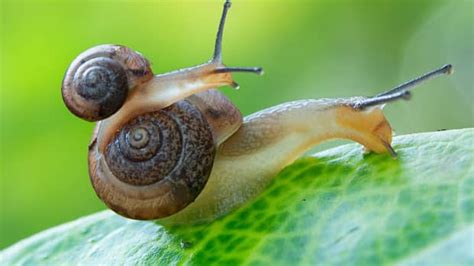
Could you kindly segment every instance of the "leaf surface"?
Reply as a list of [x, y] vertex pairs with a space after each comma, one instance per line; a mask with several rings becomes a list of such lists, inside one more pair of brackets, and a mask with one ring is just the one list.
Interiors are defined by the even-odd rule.
[[63, 264], [72, 262], [86, 264], [189, 264], [193, 265], [226, 264], [274, 265], [317, 264], [333, 265], [346, 264], [372, 265], [383, 263], [406, 265], [459, 264], [472, 265], [474, 261], [474, 129], [464, 129], [402, 136], [394, 138], [394, 147], [400, 156], [395, 160], [387, 155], [363, 154], [360, 147], [355, 144], [347, 145], [319, 153], [312, 157], [302, 158], [282, 171], [262, 194], [236, 211], [210, 224], [174, 227], [164, 227], [155, 222], [128, 220], [107, 210], [45, 231], [17, 243], [1, 252], [1, 261], [6, 264]]

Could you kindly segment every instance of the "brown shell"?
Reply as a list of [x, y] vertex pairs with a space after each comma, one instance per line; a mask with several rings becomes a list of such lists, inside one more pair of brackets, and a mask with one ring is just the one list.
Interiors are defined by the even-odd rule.
[[89, 49], [80, 54], [70, 65], [64, 77], [62, 85], [62, 94], [65, 104], [72, 113], [79, 117], [89, 121], [96, 121], [101, 120], [115, 113], [123, 104], [127, 97], [129, 90], [151, 79], [153, 75], [148, 62], [142, 55], [126, 47], [117, 45], [100, 45]]
[[135, 219], [157, 219], [171, 215], [182, 209], [195, 200], [205, 185], [211, 172], [215, 154], [214, 141], [211, 128], [197, 107], [186, 100], [182, 100], [162, 110], [144, 114], [128, 121], [107, 145], [106, 151], [103, 155], [98, 152], [95, 137], [89, 148], [89, 172], [93, 186], [98, 196], [114, 211], [124, 216]]

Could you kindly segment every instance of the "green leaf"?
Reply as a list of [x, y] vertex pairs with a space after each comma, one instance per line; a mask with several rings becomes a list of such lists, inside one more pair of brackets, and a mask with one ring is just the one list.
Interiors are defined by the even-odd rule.
[[386, 155], [363, 154], [359, 146], [348, 145], [329, 150], [308, 158], [304, 158], [283, 170], [265, 191], [255, 199], [236, 211], [208, 225], [201, 225], [166, 228], [154, 222], [127, 220], [107, 210], [46, 231], [20, 242], [1, 252], [1, 261], [5, 264], [61, 264], [73, 262], [89, 265], [96, 264], [173, 264], [184, 263], [204, 265], [215, 264], [288, 265], [301, 264], [322, 264], [329, 265], [348, 264], [371, 265], [383, 263], [408, 265], [457, 264], [474, 265], [473, 241], [474, 237], [474, 129], [465, 129], [403, 136], [395, 138], [394, 146], [399, 155], [397, 161]]

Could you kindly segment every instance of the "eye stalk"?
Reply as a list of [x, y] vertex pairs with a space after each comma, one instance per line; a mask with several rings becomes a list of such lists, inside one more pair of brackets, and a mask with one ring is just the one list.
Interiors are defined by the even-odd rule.
[[218, 29], [216, 39], [214, 53], [213, 57], [211, 61], [220, 62], [222, 62], [222, 44], [223, 34], [227, 13], [231, 6], [231, 4], [230, 0], [226, 0], [224, 4], [223, 10]]
[[[224, 4], [223, 10], [222, 14], [217, 33], [214, 52], [213, 58], [211, 59], [210, 63], [215, 63], [221, 65], [223, 64], [222, 59], [222, 44], [224, 28], [227, 15], [228, 11], [231, 6], [230, 0], [226, 0]], [[215, 73], [241, 72], [247, 72], [254, 73], [260, 75], [264, 74], [263, 68], [259, 67], [227, 67], [223, 66], [215, 69]], [[234, 81], [232, 85], [238, 85]]]
[[414, 79], [404, 83], [394, 88], [382, 93], [378, 94], [373, 97], [367, 98], [361, 101], [355, 103], [353, 107], [357, 109], [364, 109], [369, 107], [383, 105], [383, 104], [401, 99], [409, 100], [411, 98], [411, 94], [409, 90], [426, 81], [437, 76], [445, 74], [449, 75], [454, 72], [452, 64], [446, 64], [446, 65], [425, 74]]
[[353, 134], [346, 134], [356, 141], [363, 144], [367, 149], [377, 152], [388, 151], [394, 158], [398, 157], [395, 151], [390, 145], [392, 138], [392, 130], [388, 122], [383, 115], [382, 109], [384, 104], [401, 99], [408, 100], [411, 98], [411, 93], [409, 90], [422, 83], [432, 78], [445, 74], [453, 74], [453, 68], [450, 63], [402, 84], [394, 88], [376, 95], [368, 98], [362, 97], [353, 97], [344, 105], [352, 107], [348, 109], [341, 109], [339, 120], [340, 124], [347, 128], [357, 131], [357, 137]]

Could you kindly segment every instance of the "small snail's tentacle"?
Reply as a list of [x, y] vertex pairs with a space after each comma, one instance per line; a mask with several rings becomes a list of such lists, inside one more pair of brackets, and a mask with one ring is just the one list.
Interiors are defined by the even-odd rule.
[[245, 72], [254, 73], [260, 75], [262, 75], [264, 72], [262, 67], [220, 67], [215, 70], [215, 73], [219, 73], [238, 72]]
[[227, 13], [231, 6], [231, 4], [230, 0], [226, 0], [224, 4], [223, 10], [219, 24], [217, 33], [216, 37], [214, 53], [212, 61], [221, 62], [222, 60], [222, 42], [225, 23]]
[[[222, 57], [222, 47], [224, 28], [228, 11], [231, 6], [231, 0], [226, 0], [223, 9], [217, 32], [216, 37], [214, 52], [213, 56], [210, 62], [213, 62], [217, 64], [223, 64]], [[260, 67], [228, 67], [220, 66], [215, 71], [216, 73], [233, 72], [248, 72], [255, 73], [261, 75], [263, 74], [263, 69]]]

